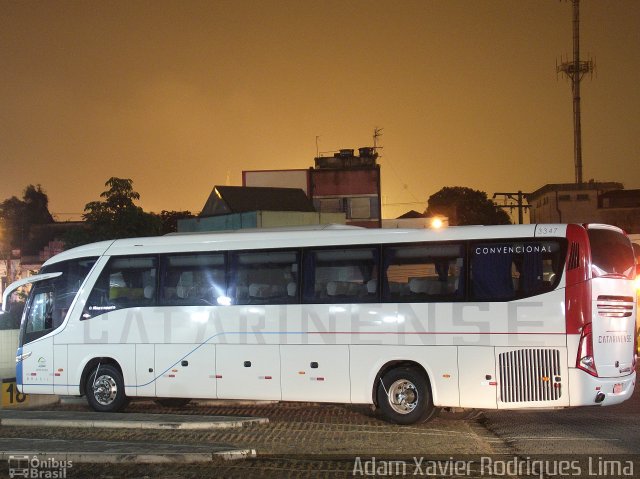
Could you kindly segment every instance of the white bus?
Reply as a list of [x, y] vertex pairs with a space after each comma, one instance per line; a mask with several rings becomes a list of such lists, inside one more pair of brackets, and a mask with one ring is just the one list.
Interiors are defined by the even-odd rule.
[[45, 262], [39, 274], [27, 280], [33, 283], [22, 318], [16, 372], [19, 391], [31, 394], [85, 395], [96, 411], [120, 411], [131, 397], [152, 397], [173, 405], [195, 398], [214, 398], [374, 404], [386, 419], [403, 425], [428, 420], [440, 409], [477, 408], [502, 409], [545, 408], [617, 404], [631, 397], [635, 382], [635, 261], [630, 241], [622, 231], [609, 225], [539, 225], [455, 227], [438, 230], [379, 230], [339, 227], [311, 230], [265, 231], [178, 235], [99, 242], [66, 251]]

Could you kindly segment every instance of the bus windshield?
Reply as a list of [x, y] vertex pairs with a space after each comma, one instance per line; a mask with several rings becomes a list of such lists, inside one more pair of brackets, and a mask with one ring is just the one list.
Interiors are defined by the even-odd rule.
[[595, 276], [623, 276], [629, 279], [635, 279], [635, 260], [633, 251], [630, 240], [622, 233], [609, 229], [591, 228], [587, 230], [591, 246], [592, 262], [592, 269]]
[[84, 280], [98, 258], [83, 258], [74, 260], [57, 263], [43, 267], [39, 273], [43, 274], [61, 272], [60, 276], [44, 280], [34, 284], [27, 303], [26, 310], [21, 327], [20, 338], [21, 345], [45, 335], [59, 327], [63, 322], [70, 306]]

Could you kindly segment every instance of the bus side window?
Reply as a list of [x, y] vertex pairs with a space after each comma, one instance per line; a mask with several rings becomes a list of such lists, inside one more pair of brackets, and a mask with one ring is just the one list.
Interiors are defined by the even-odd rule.
[[160, 305], [188, 305], [197, 306], [218, 304], [219, 298], [224, 297], [226, 293], [225, 266], [225, 253], [196, 253], [190, 254], [169, 255], [163, 258], [162, 269], [161, 292]]
[[297, 302], [298, 296], [297, 292], [299, 283], [297, 266], [299, 254], [297, 250], [264, 250], [266, 251], [236, 252], [230, 252], [230, 273], [229, 296], [235, 304], [283, 304]]
[[406, 245], [389, 246], [384, 248], [383, 259], [384, 280], [383, 287], [383, 299], [387, 301], [454, 301], [463, 297], [464, 291], [464, 281], [461, 277], [464, 271], [464, 247], [460, 244], [412, 244]]
[[471, 246], [471, 298], [480, 301], [505, 301], [532, 296], [550, 291], [557, 285], [562, 272], [562, 249], [558, 241], [517, 240], [486, 243], [476, 243]]
[[373, 302], [378, 300], [378, 260], [378, 249], [373, 247], [359, 248], [347, 248], [341, 247], [336, 249], [324, 248], [305, 251], [303, 272], [305, 276], [303, 300], [307, 303], [346, 303], [355, 301], [360, 302]]
[[82, 315], [82, 319], [86, 319], [115, 310], [127, 308], [154, 305], [157, 280], [157, 258], [153, 256], [145, 256], [143, 257], [112, 257], [104, 268], [96, 282], [94, 287], [89, 296]]

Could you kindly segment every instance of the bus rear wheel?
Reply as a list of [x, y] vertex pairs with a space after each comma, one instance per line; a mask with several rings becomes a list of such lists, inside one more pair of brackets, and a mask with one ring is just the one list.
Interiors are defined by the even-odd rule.
[[124, 381], [119, 370], [110, 364], [100, 365], [89, 374], [85, 387], [86, 394], [88, 403], [93, 410], [100, 412], [116, 412], [122, 410], [128, 402], [124, 389]]
[[377, 402], [383, 416], [387, 421], [405, 425], [425, 422], [433, 418], [437, 410], [434, 406], [429, 383], [426, 377], [420, 372], [412, 368], [395, 368], [384, 374], [379, 380], [377, 391]]

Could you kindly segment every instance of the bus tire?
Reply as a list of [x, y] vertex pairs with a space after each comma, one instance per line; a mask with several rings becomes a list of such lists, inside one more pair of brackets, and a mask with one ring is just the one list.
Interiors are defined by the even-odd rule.
[[85, 387], [86, 394], [88, 403], [93, 410], [100, 412], [116, 412], [121, 410], [127, 405], [128, 400], [125, 394], [123, 377], [119, 370], [111, 364], [100, 365], [89, 374]]
[[159, 405], [163, 407], [172, 408], [178, 408], [183, 407], [190, 403], [191, 399], [189, 398], [162, 398], [154, 400], [154, 402]]
[[384, 418], [390, 422], [405, 425], [425, 422], [433, 418], [437, 411], [434, 406], [429, 383], [425, 375], [413, 368], [395, 368], [386, 373], [378, 380], [377, 397], [377, 403]]

